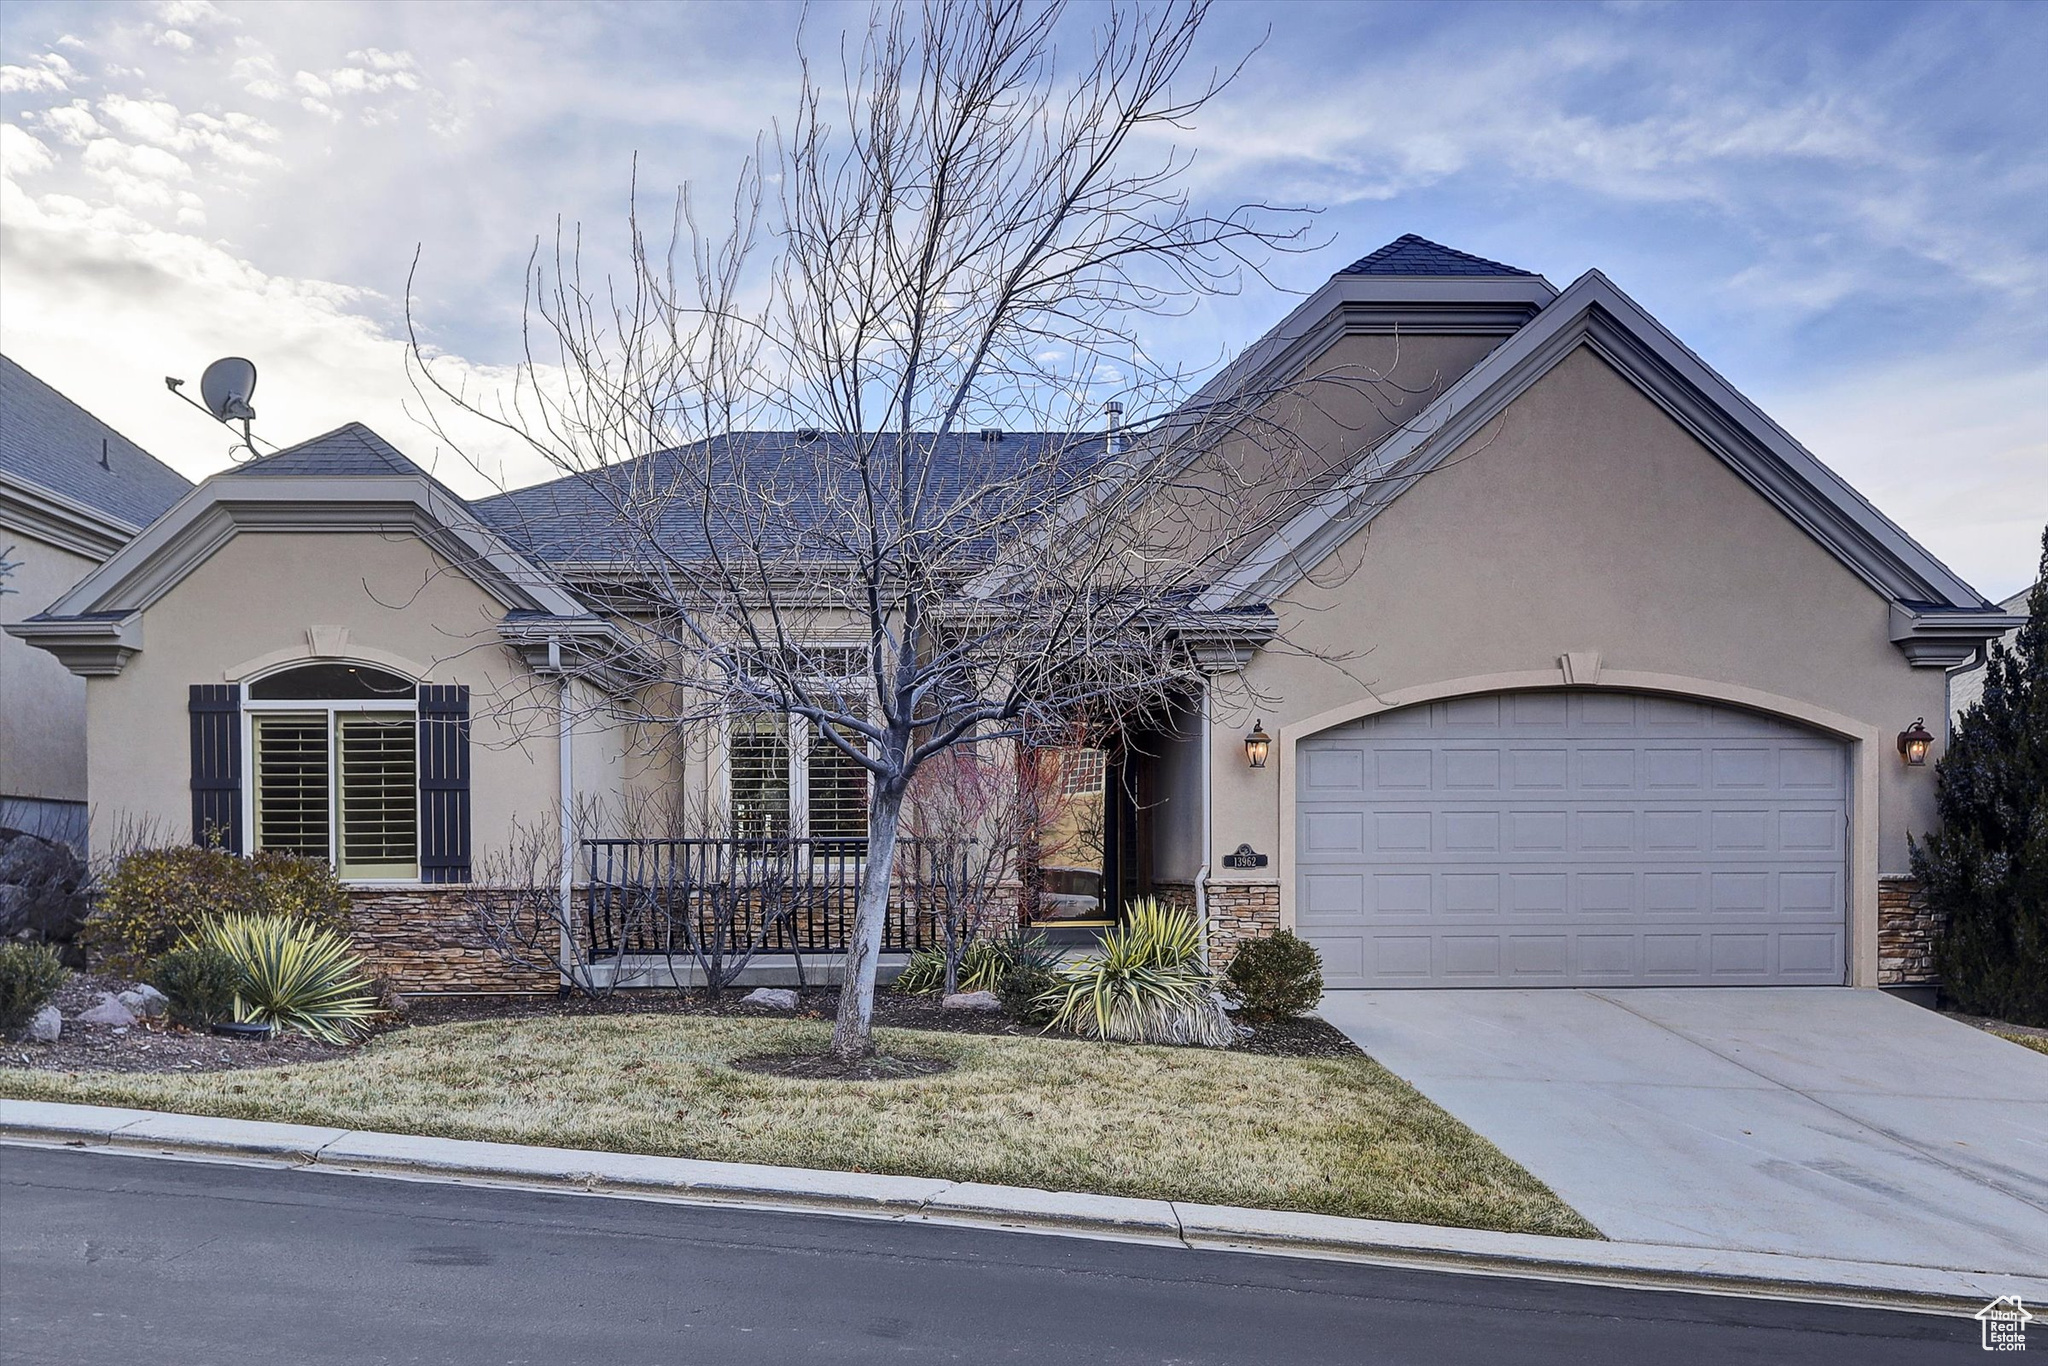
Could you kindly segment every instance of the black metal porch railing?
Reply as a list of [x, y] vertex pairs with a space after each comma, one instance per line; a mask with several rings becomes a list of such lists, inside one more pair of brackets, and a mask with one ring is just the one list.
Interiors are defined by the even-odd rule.
[[[763, 954], [800, 956], [845, 952], [869, 852], [865, 838], [766, 838], [588, 839], [581, 841], [588, 870], [585, 915], [590, 955], [594, 960], [624, 955], [686, 956], [721, 961]], [[883, 942], [883, 951], [908, 951], [942, 943], [946, 865], [940, 861], [956, 856], [952, 846], [936, 841], [901, 839], [897, 842]]]

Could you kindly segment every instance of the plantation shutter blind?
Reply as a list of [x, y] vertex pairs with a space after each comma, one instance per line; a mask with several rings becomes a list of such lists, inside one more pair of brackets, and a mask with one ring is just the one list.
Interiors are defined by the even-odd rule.
[[789, 832], [791, 795], [788, 717], [780, 715], [739, 716], [732, 721], [728, 761], [733, 834], [742, 838], [778, 838]]
[[467, 883], [471, 875], [470, 693], [467, 686], [421, 685], [418, 690], [418, 767], [420, 879], [429, 883]]
[[191, 751], [190, 778], [194, 843], [203, 847], [216, 844], [232, 853], [242, 853], [241, 803], [240, 686], [232, 684], [191, 684], [188, 703]]
[[412, 717], [366, 714], [336, 716], [335, 744], [338, 754], [339, 821], [336, 840], [338, 873], [349, 878], [412, 878], [415, 874], [418, 830], [415, 782], [415, 725]]
[[806, 760], [806, 816], [809, 834], [814, 837], [865, 839], [868, 833], [868, 775], [866, 769], [822, 734], [813, 734]]
[[329, 855], [329, 810], [330, 764], [328, 718], [324, 713], [300, 715], [259, 715], [253, 720], [255, 797], [255, 850], [289, 853], [326, 862]]

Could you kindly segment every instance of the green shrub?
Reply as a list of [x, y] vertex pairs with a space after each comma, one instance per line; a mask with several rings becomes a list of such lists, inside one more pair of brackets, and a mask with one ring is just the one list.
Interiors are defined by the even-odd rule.
[[1222, 1046], [1235, 1042], [1235, 1029], [1217, 998], [1216, 981], [1200, 962], [1201, 933], [1191, 909], [1163, 906], [1149, 896], [1127, 905], [1124, 923], [1104, 936], [1102, 954], [1063, 968], [1045, 1002], [1052, 1010], [1052, 1026], [1088, 1037], [1136, 1042]]
[[[957, 990], [1000, 992], [1006, 977], [1024, 966], [1048, 970], [1058, 961], [1058, 951], [1048, 944], [1043, 934], [1018, 930], [1003, 935], [979, 937], [970, 943], [962, 957], [957, 977]], [[896, 990], [912, 994], [931, 994], [944, 990], [946, 957], [942, 947], [914, 950], [894, 985]]]
[[13, 1030], [26, 1025], [44, 1005], [48, 1004], [69, 976], [55, 949], [46, 944], [17, 942], [0, 945], [0, 1029]]
[[179, 846], [138, 851], [123, 858], [106, 882], [82, 937], [113, 972], [134, 974], [214, 915], [278, 915], [344, 934], [350, 922], [347, 892], [325, 862], [279, 853], [263, 853], [247, 860], [219, 848]]
[[1017, 1022], [1029, 1025], [1045, 1026], [1052, 1022], [1057, 1006], [1056, 990], [1060, 984], [1060, 978], [1054, 970], [1034, 964], [1025, 964], [1015, 968], [1005, 976], [996, 991], [1005, 1014]]
[[1324, 991], [1320, 955], [1314, 947], [1288, 930], [1281, 930], [1268, 937], [1246, 941], [1239, 948], [1225, 972], [1223, 992], [1252, 1021], [1272, 1021], [1295, 1016], [1315, 1006]]
[[380, 1012], [371, 982], [362, 963], [338, 933], [280, 916], [231, 915], [207, 920], [189, 943], [209, 945], [232, 958], [239, 971], [234, 1004], [234, 1019], [292, 1029], [324, 1042], [340, 1044], [361, 1035]]
[[234, 957], [212, 943], [185, 939], [152, 962], [146, 979], [167, 997], [169, 1017], [176, 1023], [202, 1030], [221, 1020], [231, 1018], [242, 973]]
[[1988, 658], [1982, 697], [1958, 721], [1936, 771], [1936, 806], [1941, 826], [1912, 847], [1912, 868], [1943, 927], [1934, 952], [1943, 995], [1965, 1011], [2032, 1026], [2048, 1026], [2048, 531], [2044, 531], [2039, 579], [2028, 601], [2029, 620], [2011, 648], [1995, 642]]

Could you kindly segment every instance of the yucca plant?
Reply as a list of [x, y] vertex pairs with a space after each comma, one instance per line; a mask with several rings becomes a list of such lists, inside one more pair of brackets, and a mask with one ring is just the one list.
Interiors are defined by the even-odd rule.
[[380, 1011], [362, 963], [341, 936], [308, 923], [275, 916], [230, 915], [207, 921], [197, 933], [197, 941], [213, 946], [233, 959], [240, 972], [234, 1003], [234, 1019], [292, 1029], [323, 1042], [339, 1045], [361, 1036]]
[[1217, 998], [1215, 980], [1201, 962], [1201, 931], [1189, 909], [1163, 906], [1148, 896], [1127, 905], [1124, 923], [1104, 936], [1102, 953], [1064, 968], [1040, 1001], [1053, 1009], [1051, 1027], [1101, 1039], [1217, 1047], [1235, 1042], [1235, 1029]]
[[[1058, 951], [1047, 942], [1044, 935], [1017, 930], [1004, 935], [980, 937], [970, 944], [962, 958], [956, 980], [959, 992], [999, 991], [1005, 979], [1021, 966], [1048, 971], [1058, 962]], [[913, 951], [894, 984], [896, 990], [912, 994], [930, 994], [944, 988], [946, 961], [944, 949], [929, 948]]]

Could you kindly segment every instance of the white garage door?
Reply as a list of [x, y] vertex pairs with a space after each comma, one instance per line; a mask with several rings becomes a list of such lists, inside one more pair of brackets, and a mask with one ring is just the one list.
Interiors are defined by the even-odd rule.
[[1692, 701], [1606, 692], [1556, 691], [1475, 696], [1385, 713], [1303, 741], [1297, 748], [1297, 928], [1322, 954], [1331, 987], [1608, 985], [1840, 984], [1846, 964], [1846, 756], [1841, 742], [1758, 714]]

